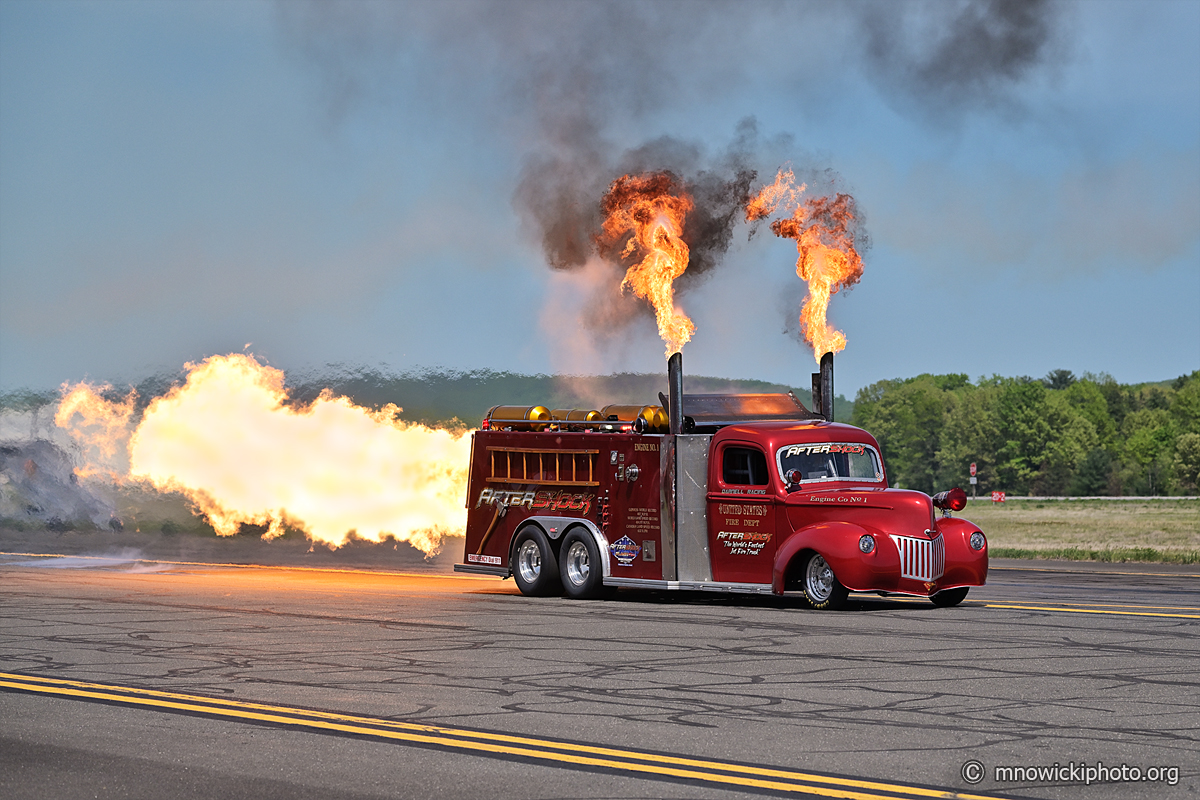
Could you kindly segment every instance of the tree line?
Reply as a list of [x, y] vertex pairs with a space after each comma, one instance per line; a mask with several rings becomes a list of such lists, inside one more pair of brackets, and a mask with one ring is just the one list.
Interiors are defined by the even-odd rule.
[[1106, 374], [1075, 376], [1068, 370], [1054, 370], [1042, 378], [992, 376], [972, 383], [965, 374], [921, 375], [909, 379], [880, 381], [858, 391], [851, 422], [873, 433], [880, 442], [891, 484], [931, 493], [957, 486], [968, 487], [970, 463], [977, 463], [979, 492], [1002, 490], [1014, 495], [1053, 496], [1089, 496], [1197, 494], [1200, 487], [1200, 370], [1163, 383], [1122, 385]]

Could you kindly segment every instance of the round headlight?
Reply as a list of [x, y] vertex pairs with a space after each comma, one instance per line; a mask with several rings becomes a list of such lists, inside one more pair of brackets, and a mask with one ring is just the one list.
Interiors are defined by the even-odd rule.
[[984, 536], [981, 532], [977, 531], [971, 535], [969, 543], [971, 548], [977, 551], [982, 550], [986, 544], [986, 540]]
[[859, 543], [860, 551], [865, 554], [873, 551], [875, 547], [875, 542], [872, 536], [868, 535], [864, 535], [860, 537]]

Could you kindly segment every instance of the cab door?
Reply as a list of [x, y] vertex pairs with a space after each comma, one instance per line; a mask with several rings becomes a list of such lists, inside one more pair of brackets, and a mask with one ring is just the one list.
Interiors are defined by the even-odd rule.
[[708, 496], [709, 543], [714, 580], [722, 582], [751, 583], [771, 583], [776, 547], [776, 503], [766, 453], [757, 444], [729, 441], [721, 444], [711, 461], [710, 488]]

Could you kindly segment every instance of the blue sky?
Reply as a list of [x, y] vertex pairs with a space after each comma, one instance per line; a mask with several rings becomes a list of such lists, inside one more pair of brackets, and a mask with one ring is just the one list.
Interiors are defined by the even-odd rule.
[[[554, 271], [547, 266], [537, 225], [516, 190], [537, 159], [550, 156], [598, 181], [631, 149], [665, 136], [692, 147], [701, 166], [716, 164], [747, 117], [756, 120], [755, 166], [766, 180], [785, 159], [810, 176], [832, 175], [857, 198], [871, 241], [861, 285], [834, 298], [829, 316], [850, 342], [837, 361], [837, 391], [849, 394], [874, 380], [933, 372], [1040, 376], [1055, 368], [1110, 373], [1123, 383], [1167, 379], [1200, 368], [1200, 2], [1034, 4], [1014, 21], [988, 3], [726, 3], [526, 4], [18, 2], [0, 2], [0, 389], [45, 388], [85, 378], [122, 384], [214, 354], [249, 350], [284, 370], [321, 370], [327, 365], [594, 373], [662, 370], [663, 349], [647, 314], [592, 325], [586, 308], [603, 270]], [[698, 327], [684, 354], [687, 372], [807, 384], [813, 356], [787, 329], [802, 297], [793, 243], [738, 226], [720, 266], [677, 296]], [[978, 31], [991, 32], [1012, 52], [994, 53]]]

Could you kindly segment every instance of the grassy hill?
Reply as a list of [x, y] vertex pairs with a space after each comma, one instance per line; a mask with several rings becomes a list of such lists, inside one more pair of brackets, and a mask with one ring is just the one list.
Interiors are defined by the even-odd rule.
[[[551, 408], [597, 409], [610, 403], [656, 404], [659, 392], [667, 393], [666, 373], [623, 373], [605, 376], [526, 375], [496, 371], [406, 373], [394, 376], [366, 369], [300, 379], [291, 388], [296, 403], [309, 403], [325, 388], [353, 399], [357, 404], [377, 408], [390, 402], [403, 407], [402, 419], [427, 423], [445, 423], [455, 419], [469, 426], [476, 426], [490, 407], [497, 405], [541, 405]], [[689, 393], [760, 393], [793, 391], [803, 404], [811, 407], [811, 391], [758, 380], [733, 380], [716, 377], [685, 375], [685, 391]], [[848, 421], [853, 411], [853, 403], [840, 396], [836, 398], [835, 417]]]
[[[485, 370], [468, 372], [430, 371], [390, 374], [370, 369], [333, 369], [288, 375], [288, 387], [294, 405], [310, 404], [324, 389], [349, 397], [355, 404], [375, 408], [391, 403], [402, 407], [401, 419], [429, 424], [458, 422], [470, 427], [476, 426], [490, 407], [498, 405], [541, 405], [551, 408], [597, 409], [608, 404], [657, 404], [659, 392], [667, 393], [667, 378], [665, 373], [625, 373], [603, 376], [531, 375]], [[793, 391], [804, 405], [811, 408], [811, 393], [808, 389], [755, 380], [737, 380], [708, 376], [685, 375], [685, 391], [689, 393], [764, 393]], [[58, 403], [59, 392], [18, 390], [0, 393], [0, 413], [15, 414], [48, 413], [40, 410]], [[137, 409], [140, 414], [151, 401], [182, 382], [183, 375], [156, 375], [137, 383]], [[835, 415], [838, 420], [849, 421], [855, 404], [841, 395], [835, 399]], [[128, 387], [114, 387], [103, 393], [110, 400], [120, 400], [128, 391]]]

